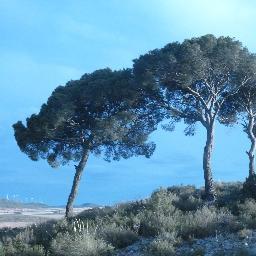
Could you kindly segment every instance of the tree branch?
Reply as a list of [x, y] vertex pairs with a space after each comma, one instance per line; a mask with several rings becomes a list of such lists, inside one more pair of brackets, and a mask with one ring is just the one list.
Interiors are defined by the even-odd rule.
[[187, 90], [190, 94], [191, 92], [191, 96], [192, 95], [199, 99], [200, 101], [203, 105], [206, 110], [209, 111], [208, 107], [206, 103], [200, 94], [192, 89], [193, 88], [187, 87], [184, 89]]

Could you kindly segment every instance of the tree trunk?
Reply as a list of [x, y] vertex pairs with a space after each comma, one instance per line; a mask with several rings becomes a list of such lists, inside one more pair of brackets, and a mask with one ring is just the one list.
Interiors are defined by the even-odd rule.
[[249, 159], [249, 177], [250, 179], [253, 175], [254, 177], [255, 172], [255, 168], [254, 164], [255, 154], [254, 154], [256, 146], [255, 139], [253, 140], [251, 140], [251, 146], [249, 151], [247, 151], [247, 152]]
[[249, 158], [249, 178], [251, 178], [255, 173], [255, 168], [254, 164], [255, 154], [256, 143], [256, 139], [253, 132], [254, 122], [255, 121], [253, 116], [251, 116], [250, 118], [249, 116], [248, 131], [248, 136], [251, 142], [251, 146], [249, 151], [246, 152]]
[[88, 155], [88, 151], [85, 151], [78, 165], [79, 166], [75, 166], [76, 172], [75, 170], [75, 175], [73, 181], [72, 188], [67, 202], [66, 209], [65, 217], [68, 218], [73, 216], [73, 204], [77, 194], [78, 190], [79, 182], [80, 182], [83, 171], [88, 159], [89, 153]]
[[214, 131], [214, 123], [212, 123], [206, 128], [207, 130], [207, 137], [206, 144], [204, 148], [203, 163], [204, 174], [205, 184], [205, 196], [207, 201], [214, 201], [215, 199], [215, 192], [212, 174], [211, 163], [212, 153], [213, 149]]

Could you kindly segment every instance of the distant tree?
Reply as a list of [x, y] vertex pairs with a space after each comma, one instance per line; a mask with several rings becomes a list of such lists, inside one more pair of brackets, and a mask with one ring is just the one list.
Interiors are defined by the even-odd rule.
[[60, 165], [64, 165], [71, 161], [79, 162], [75, 167], [75, 173], [72, 188], [66, 206], [66, 217], [72, 216], [74, 200], [77, 194], [79, 181], [90, 154], [103, 155], [104, 159], [108, 161], [135, 156], [142, 155], [150, 157], [155, 148], [155, 144], [146, 142], [150, 133], [155, 130], [159, 121], [160, 115], [156, 114], [155, 107], [153, 101], [148, 101], [147, 95], [133, 83], [133, 76], [131, 70], [113, 71], [109, 69], [104, 69], [82, 76], [80, 80], [70, 81], [64, 86], [57, 87], [49, 98], [46, 104], [43, 104], [39, 114], [34, 114], [26, 120], [26, 126], [20, 121], [13, 125], [15, 132], [15, 138], [22, 152], [26, 153], [32, 160], [46, 159], [52, 167], [57, 167]]
[[239, 68], [247, 57], [249, 53], [247, 49], [243, 47], [241, 43], [229, 37], [221, 37], [217, 38], [212, 35], [208, 35], [197, 38], [193, 38], [182, 43], [177, 42], [168, 44], [163, 48], [154, 50], [134, 61], [134, 73], [138, 80], [143, 84], [154, 84], [158, 87], [162, 94], [162, 99], [159, 103], [163, 108], [169, 112], [170, 123], [163, 128], [169, 130], [173, 130], [176, 122], [183, 120], [187, 126], [185, 130], [185, 135], [194, 135], [196, 123], [201, 123], [206, 130], [206, 144], [204, 148], [203, 159], [203, 165], [205, 184], [205, 193], [206, 199], [210, 201], [215, 199], [215, 192], [212, 173], [211, 163], [213, 147], [215, 124], [222, 106], [226, 99], [237, 92], [239, 88], [245, 84], [249, 78], [241, 72]]
[[237, 95], [237, 100], [239, 104], [238, 106], [239, 106], [238, 110], [240, 110], [241, 122], [244, 131], [247, 135], [251, 143], [250, 148], [246, 153], [247, 153], [249, 160], [249, 173], [248, 177], [250, 178], [255, 175], [255, 163], [254, 165], [255, 160], [256, 138], [255, 132], [256, 130], [256, 87], [254, 86], [248, 86], [246, 87], [241, 89]]
[[249, 85], [241, 88], [234, 96], [229, 98], [225, 103], [222, 108], [220, 112], [220, 121], [227, 126], [231, 126], [238, 123], [242, 125], [244, 131], [247, 135], [250, 141], [250, 149], [246, 153], [249, 159], [249, 173], [248, 177], [250, 178], [255, 175], [255, 160], [256, 138], [256, 84], [254, 85]]
[[242, 73], [248, 77], [247, 82], [239, 89], [237, 93], [227, 98], [222, 107], [220, 111], [219, 120], [226, 125], [233, 125], [237, 123], [241, 124], [250, 141], [250, 149], [246, 152], [248, 156], [249, 160], [249, 174], [247, 179], [244, 185], [250, 193], [256, 194], [255, 160], [256, 140], [256, 55], [250, 53], [239, 68], [241, 69], [240, 73]]

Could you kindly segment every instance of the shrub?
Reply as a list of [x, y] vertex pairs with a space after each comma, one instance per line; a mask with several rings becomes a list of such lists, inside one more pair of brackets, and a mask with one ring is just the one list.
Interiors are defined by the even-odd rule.
[[174, 205], [179, 209], [183, 211], [194, 211], [202, 207], [203, 203], [202, 199], [200, 198], [198, 198], [192, 195], [181, 195], [178, 200], [174, 202]]
[[147, 211], [142, 214], [141, 219], [141, 223], [139, 231], [139, 235], [140, 234], [147, 237], [160, 235], [161, 234], [165, 232], [174, 232], [180, 225], [180, 221], [182, 217], [182, 213], [178, 211], [172, 214], [166, 215], [162, 213], [157, 212]]
[[95, 208], [86, 210], [80, 213], [77, 217], [89, 220], [96, 220], [98, 218], [102, 218], [104, 217], [114, 215], [112, 214], [116, 211], [111, 207], [107, 206], [103, 208]]
[[193, 186], [175, 186], [168, 188], [168, 190], [171, 193], [175, 194], [177, 197], [176, 201], [175, 199], [174, 201], [174, 205], [179, 209], [183, 211], [192, 211], [196, 210], [201, 207], [202, 207], [203, 203], [202, 198], [201, 200], [202, 192], [198, 189], [197, 189]]
[[128, 246], [132, 244], [138, 240], [138, 235], [132, 231], [131, 230], [127, 230], [123, 228], [115, 226], [116, 225], [110, 225], [112, 226], [103, 227], [105, 228], [101, 231], [101, 235], [100, 235], [103, 239], [105, 241], [109, 243], [115, 247], [116, 248], [123, 248]]
[[253, 175], [248, 177], [245, 182], [244, 182], [242, 191], [244, 196], [249, 198], [253, 198], [256, 199], [256, 174]]
[[155, 238], [150, 247], [150, 255], [164, 255], [165, 251], [170, 256], [174, 248], [182, 239], [197, 238], [202, 238], [211, 235], [215, 235], [215, 232], [233, 232], [243, 228], [238, 235], [242, 238], [247, 236], [249, 228], [256, 228], [256, 202], [252, 199], [245, 200], [237, 195], [241, 190], [242, 186], [241, 183], [230, 184], [226, 183], [217, 184], [216, 190], [218, 195], [216, 204], [206, 206], [201, 199], [202, 191], [192, 186], [178, 187], [173, 187], [166, 189], [160, 189], [154, 192], [150, 198], [145, 200], [117, 205], [113, 207], [98, 208], [85, 211], [75, 218], [65, 220], [53, 221], [21, 229], [0, 230], [0, 237], [3, 245], [0, 244], [0, 256], [3, 250], [5, 256], [22, 255], [41, 255], [43, 251], [42, 247], [43, 245], [45, 255], [67, 256], [86, 255], [112, 255], [114, 248], [122, 248], [132, 244], [138, 240], [138, 235]]
[[256, 203], [254, 199], [246, 199], [244, 203], [239, 205], [240, 219], [246, 226], [246, 227], [251, 228], [256, 228]]
[[107, 256], [112, 255], [113, 251], [113, 247], [109, 245], [101, 239], [97, 239], [94, 235], [88, 234], [76, 235], [71, 235], [67, 233], [63, 233], [65, 234], [60, 234], [52, 241], [51, 250], [51, 255], [56, 256]]
[[178, 200], [178, 196], [176, 194], [169, 192], [165, 189], [159, 189], [153, 193], [151, 197], [148, 201], [148, 205], [147, 209], [151, 210], [152, 212], [156, 212], [160, 214], [169, 215], [171, 215], [177, 210], [174, 204], [174, 202]]
[[28, 246], [26, 247], [21, 251], [17, 250], [15, 253], [10, 255], [6, 254], [6, 256], [43, 256], [45, 255], [45, 251], [44, 251], [43, 247], [39, 246], [34, 246], [32, 247]]
[[190, 237], [202, 238], [211, 235], [215, 234], [216, 230], [223, 229], [223, 228], [231, 230], [236, 228], [235, 221], [234, 217], [228, 212], [218, 210], [214, 207], [210, 207], [204, 206], [204, 207], [194, 212], [190, 212], [183, 216], [183, 220], [181, 222], [180, 232], [180, 236], [187, 240]]
[[116, 213], [120, 214], [118, 215], [126, 216], [135, 215], [139, 213], [145, 209], [146, 209], [147, 205], [147, 200], [142, 200], [138, 201], [119, 204], [115, 207]]
[[4, 253], [4, 247], [2, 243], [0, 241], [0, 256], [5, 256]]
[[179, 223], [180, 216], [182, 216], [182, 212], [175, 207], [174, 202], [178, 200], [178, 196], [174, 194], [165, 189], [160, 189], [152, 194], [152, 195], [148, 202], [146, 209], [138, 214], [139, 220], [140, 218], [140, 223], [139, 234], [145, 236], [156, 236], [162, 233], [167, 232], [171, 232], [175, 231]]
[[252, 236], [253, 231], [249, 229], [244, 228], [242, 229], [237, 233], [240, 240], [241, 239], [247, 239]]
[[2, 247], [2, 250], [0, 250], [0, 255], [7, 256], [44, 256], [45, 254], [45, 252], [42, 246], [32, 246], [28, 244], [24, 243], [20, 240], [16, 240], [12, 241], [10, 239], [6, 245]]
[[237, 214], [238, 212], [237, 206], [242, 198], [241, 192], [242, 190], [242, 183], [240, 182], [225, 182], [227, 183], [222, 182], [220, 183], [216, 183], [215, 187], [217, 195], [217, 199], [216, 204], [218, 207], [225, 207], [232, 211], [232, 213], [233, 213]]
[[[205, 251], [202, 247], [198, 246], [199, 247], [193, 248], [188, 252], [185, 253], [184, 256], [203, 256], [205, 255]], [[217, 254], [214, 254], [214, 256], [217, 256]]]
[[155, 256], [174, 256], [175, 254], [175, 249], [173, 245], [170, 241], [166, 240], [159, 239], [155, 239], [150, 245], [148, 250], [148, 254], [146, 255]]

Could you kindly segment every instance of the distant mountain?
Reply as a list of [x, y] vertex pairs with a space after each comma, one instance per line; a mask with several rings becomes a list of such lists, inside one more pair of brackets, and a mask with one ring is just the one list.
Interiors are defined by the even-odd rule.
[[48, 205], [40, 203], [27, 203], [19, 202], [11, 200], [3, 199], [0, 198], [0, 208], [47, 208], [48, 206]]
[[[20, 202], [12, 200], [8, 200], [3, 198], [0, 198], [0, 208], [49, 208], [47, 207], [54, 208], [63, 208], [67, 207], [65, 205], [57, 206], [49, 206], [45, 204], [41, 203], [28, 203]], [[96, 204], [90, 203], [85, 203], [80, 205], [76, 205], [73, 207], [78, 208], [94, 208], [99, 207], [101, 206]]]

